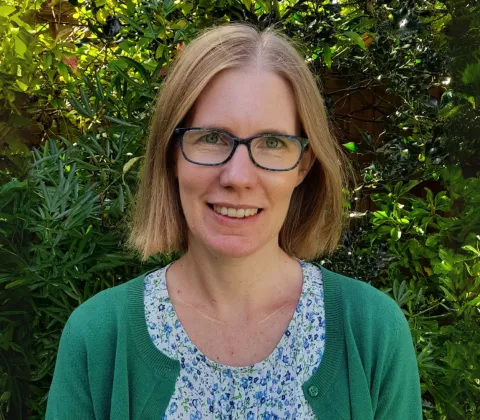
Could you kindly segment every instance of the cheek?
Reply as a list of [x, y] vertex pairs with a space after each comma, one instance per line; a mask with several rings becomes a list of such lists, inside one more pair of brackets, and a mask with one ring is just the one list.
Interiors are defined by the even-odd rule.
[[207, 192], [212, 182], [212, 175], [208, 169], [209, 168], [201, 168], [201, 170], [196, 170], [195, 165], [185, 162], [179, 162], [177, 166], [178, 183], [179, 187], [180, 196], [184, 212], [189, 212], [199, 204], [194, 202], [197, 200], [202, 200], [202, 198]]

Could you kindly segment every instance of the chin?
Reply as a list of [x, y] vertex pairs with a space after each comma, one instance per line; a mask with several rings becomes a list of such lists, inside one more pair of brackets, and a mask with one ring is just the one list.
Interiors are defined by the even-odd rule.
[[243, 258], [252, 255], [262, 247], [261, 242], [258, 241], [259, 237], [252, 241], [252, 238], [229, 236], [231, 237], [220, 237], [210, 238], [204, 242], [206, 247], [212, 252], [218, 255], [231, 258]]

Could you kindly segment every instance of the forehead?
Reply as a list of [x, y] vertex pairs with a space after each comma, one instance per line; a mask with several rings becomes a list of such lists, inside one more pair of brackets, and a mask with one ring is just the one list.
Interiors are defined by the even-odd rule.
[[247, 137], [274, 129], [285, 134], [296, 135], [298, 131], [298, 120], [294, 93], [288, 82], [276, 73], [259, 70], [228, 69], [221, 72], [214, 77], [198, 97], [192, 110], [191, 127], [203, 126], [223, 128], [235, 135], [241, 137]]

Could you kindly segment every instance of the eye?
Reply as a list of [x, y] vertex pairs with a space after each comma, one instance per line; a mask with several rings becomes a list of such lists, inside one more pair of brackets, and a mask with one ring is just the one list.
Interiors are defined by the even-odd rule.
[[203, 141], [208, 144], [216, 144], [219, 139], [219, 135], [216, 133], [209, 133], [202, 137], [202, 139]]
[[275, 149], [280, 148], [283, 146], [283, 142], [279, 139], [275, 137], [267, 137], [264, 139], [264, 143], [267, 149]]

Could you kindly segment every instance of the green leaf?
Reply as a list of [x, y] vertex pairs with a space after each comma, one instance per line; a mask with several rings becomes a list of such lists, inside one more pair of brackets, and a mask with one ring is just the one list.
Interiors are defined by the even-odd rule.
[[13, 6], [0, 6], [0, 16], [5, 17], [6, 17], [15, 12], [16, 8]]
[[355, 32], [351, 31], [347, 31], [342, 34], [345, 36], [356, 43], [359, 46], [364, 50], [366, 50], [366, 46], [364, 41], [360, 35]]
[[105, 118], [117, 124], [128, 127], [137, 128], [141, 128], [137, 125], [133, 124], [126, 121], [121, 120], [114, 117], [113, 117], [106, 115]]
[[80, 89], [81, 95], [81, 99], [84, 106], [87, 111], [88, 115], [90, 115], [93, 117], [94, 114], [90, 106], [88, 98], [84, 88], [81, 85]]
[[24, 92], [26, 92], [28, 89], [28, 85], [23, 82], [19, 80], [17, 80], [16, 83], [19, 88]]
[[166, 16], [168, 16], [176, 7], [174, 0], [164, 0], [163, 3], [163, 7], [165, 15]]
[[472, 306], [480, 306], [480, 296], [477, 296], [477, 297], [467, 303], [467, 305]]
[[345, 148], [349, 150], [350, 152], [355, 153], [357, 149], [356, 146], [357, 145], [353, 142], [347, 142], [349, 143], [342, 144]]
[[92, 112], [84, 108], [80, 102], [69, 92], [68, 91], [69, 100], [72, 105], [78, 113], [86, 117], [93, 118], [94, 116]]
[[27, 50], [27, 46], [19, 36], [15, 36], [14, 38], [15, 44], [15, 52], [17, 56], [22, 57], [23, 57], [25, 53]]
[[462, 75], [462, 81], [466, 84], [480, 85], [480, 61], [476, 63], [472, 63], [468, 64], [464, 71]]
[[427, 201], [430, 205], [434, 206], [434, 202], [433, 193], [429, 188], [425, 187], [424, 188], [427, 193]]
[[129, 57], [122, 57], [122, 59], [135, 68], [140, 74], [147, 85], [148, 87], [150, 84], [150, 78], [147, 71], [146, 70], [143, 65]]
[[480, 251], [479, 251], [472, 246], [470, 245], [464, 245], [466, 246], [462, 246], [461, 249], [468, 251], [476, 255], [480, 256]]
[[251, 10], [252, 0], [242, 0], [242, 2], [248, 10]]
[[162, 44], [160, 44], [157, 48], [155, 54], [155, 58], [158, 59], [161, 57], [162, 57], [164, 49], [164, 45]]
[[25, 283], [28, 280], [24, 278], [25, 279], [19, 279], [10, 283], [8, 283], [5, 287], [5, 289], [9, 289]]
[[95, 74], [96, 84], [97, 90], [96, 88], [96, 93], [99, 98], [103, 98], [104, 96], [103, 90], [100, 77], [99, 74], [98, 70]]
[[131, 18], [120, 13], [118, 13], [118, 16], [124, 20], [130, 25], [134, 27], [140, 34], [144, 34], [144, 32], [143, 28], [136, 23], [135, 20], [131, 19]]
[[392, 228], [390, 232], [391, 236], [394, 241], [398, 241], [401, 237], [401, 230], [395, 227], [393, 228]]
[[328, 44], [324, 44], [323, 49], [323, 54], [325, 63], [328, 68], [331, 68], [332, 62], [332, 52], [331, 48]]
[[25, 189], [28, 185], [28, 184], [27, 180], [21, 181], [21, 182], [14, 178], [9, 181], [9, 182], [5, 184], [0, 187], [0, 196], [10, 193], [16, 190]]

